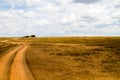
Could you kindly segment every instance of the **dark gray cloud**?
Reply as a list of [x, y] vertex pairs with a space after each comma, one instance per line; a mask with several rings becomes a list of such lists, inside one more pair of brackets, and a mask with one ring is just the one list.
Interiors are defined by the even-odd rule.
[[94, 3], [99, 1], [101, 0], [72, 0], [76, 3], [83, 3], [87, 4]]
[[120, 5], [116, 5], [115, 8], [120, 8]]

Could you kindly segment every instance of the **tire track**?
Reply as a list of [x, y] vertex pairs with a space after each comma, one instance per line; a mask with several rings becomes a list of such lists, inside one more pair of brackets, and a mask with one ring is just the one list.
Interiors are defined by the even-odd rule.
[[9, 76], [8, 77], [9, 73], [9, 70], [12, 62], [15, 56], [17, 51], [21, 48], [23, 47], [21, 46], [20, 46], [16, 48], [10, 52], [6, 54], [6, 55], [1, 58], [0, 63], [0, 80], [8, 80]]
[[0, 80], [34, 80], [33, 76], [30, 71], [26, 63], [25, 54], [25, 52], [28, 47], [28, 45], [24, 44], [21, 45], [8, 53], [4, 56], [3, 57], [2, 59], [1, 57], [0, 64]]
[[29, 72], [29, 68], [27, 66], [25, 56], [25, 52], [28, 47], [28, 46], [24, 44], [22, 49], [19, 50], [16, 55], [11, 66], [10, 79], [11, 80], [34, 80], [34, 79], [30, 71]]

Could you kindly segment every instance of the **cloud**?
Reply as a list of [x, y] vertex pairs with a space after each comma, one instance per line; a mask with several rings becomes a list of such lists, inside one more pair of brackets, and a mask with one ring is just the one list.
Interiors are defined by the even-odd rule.
[[[106, 0], [82, 0], [78, 0], [73, 2], [73, 0], [23, 0], [2, 0], [2, 3], [0, 0], [0, 6], [2, 6], [0, 9], [0, 36], [19, 36], [33, 34], [40, 36], [46, 36], [73, 35], [120, 35], [120, 15], [119, 17], [120, 13], [120, 1], [118, 0], [110, 0], [112, 1]], [[75, 4], [75, 2], [78, 3], [85, 3], [83, 4]], [[9, 8], [6, 8], [6, 6], [9, 6]]]
[[94, 3], [99, 1], [101, 0], [74, 0], [75, 3], [83, 3], [87, 4]]

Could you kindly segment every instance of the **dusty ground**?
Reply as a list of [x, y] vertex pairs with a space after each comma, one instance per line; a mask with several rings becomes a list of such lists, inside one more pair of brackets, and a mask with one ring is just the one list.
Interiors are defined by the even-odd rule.
[[28, 46], [24, 44], [20, 44], [22, 45], [19, 45], [19, 47], [17, 47], [13, 50], [12, 50], [5, 55], [0, 59], [0, 80], [34, 80], [34, 79], [30, 71], [29, 70], [29, 69], [26, 64], [25, 56], [25, 52], [28, 47]]
[[118, 37], [86, 37], [80, 38], [74, 37], [76, 38], [71, 37], [71, 38], [22, 38], [10, 39], [6, 40], [2, 39], [4, 41], [0, 43], [0, 80], [120, 80], [120, 38]]

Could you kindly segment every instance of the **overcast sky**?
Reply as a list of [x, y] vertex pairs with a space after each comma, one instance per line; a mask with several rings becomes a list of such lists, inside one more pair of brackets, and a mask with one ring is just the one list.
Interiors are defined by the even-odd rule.
[[0, 0], [0, 36], [20, 36], [29, 35], [33, 34], [39, 36], [84, 36], [88, 35], [95, 36], [93, 35], [104, 36], [116, 36], [120, 35], [120, 0]]

